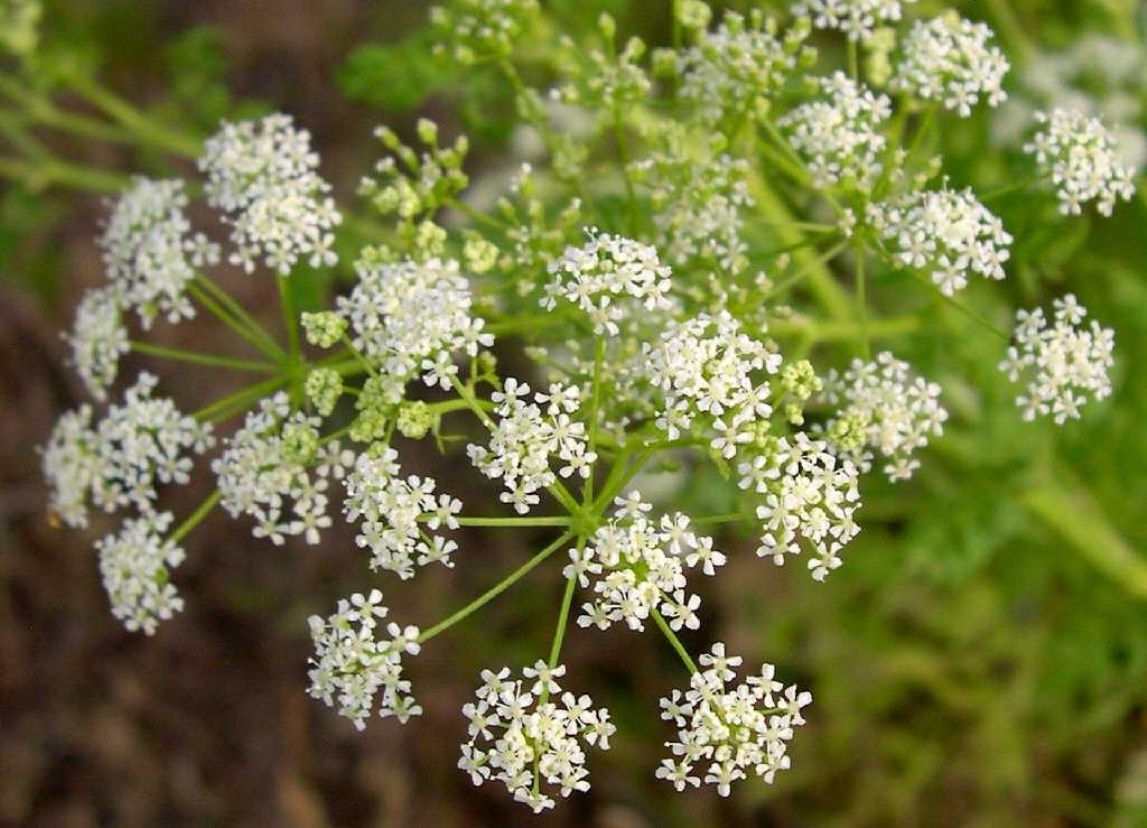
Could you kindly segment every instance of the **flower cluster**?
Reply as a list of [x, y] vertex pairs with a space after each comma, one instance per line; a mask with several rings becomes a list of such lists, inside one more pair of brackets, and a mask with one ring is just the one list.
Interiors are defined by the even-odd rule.
[[951, 11], [929, 21], [917, 21], [903, 43], [903, 55], [890, 82], [892, 91], [904, 92], [926, 101], [934, 101], [966, 118], [982, 96], [994, 108], [1008, 97], [1003, 89], [1003, 81], [1010, 67], [1002, 52], [990, 44], [993, 34], [987, 24], [970, 22]]
[[138, 518], [126, 520], [117, 534], [110, 534], [96, 543], [103, 584], [111, 602], [113, 615], [122, 621], [128, 631], [141, 631], [148, 635], [154, 635], [159, 621], [169, 619], [183, 608], [183, 601], [170, 579], [170, 569], [179, 565], [185, 558], [184, 550], [164, 535], [173, 520], [169, 512], [151, 512]]
[[443, 41], [451, 44], [453, 58], [465, 65], [509, 55], [514, 43], [538, 8], [538, 0], [454, 0], [449, 6], [433, 6], [430, 11], [430, 21], [443, 35]]
[[483, 333], [484, 321], [471, 315], [471, 292], [467, 279], [460, 275], [457, 262], [434, 260], [377, 265], [361, 263], [356, 267], [358, 280], [351, 294], [338, 300], [339, 311], [349, 323], [354, 345], [378, 371], [377, 392], [385, 404], [396, 404], [403, 399], [407, 382], [421, 369], [425, 383], [448, 389], [457, 372], [452, 356], [458, 350], [475, 357], [480, 347], [490, 347], [495, 340], [491, 334]]
[[632, 316], [634, 304], [648, 311], [667, 311], [675, 307], [669, 296], [671, 268], [662, 264], [655, 248], [627, 238], [603, 233], [591, 228], [587, 231], [590, 242], [580, 247], [567, 247], [563, 254], [549, 265], [550, 279], [541, 302], [543, 309], [554, 310], [559, 298], [573, 303], [589, 316], [596, 334], [616, 336], [621, 329], [618, 323]]
[[274, 113], [257, 122], [224, 123], [222, 130], [206, 141], [198, 166], [207, 176], [205, 190], [209, 204], [225, 212], [232, 227], [232, 240], [236, 247], [229, 260], [252, 273], [258, 259], [281, 275], [288, 275], [300, 257], [308, 257], [310, 266], [331, 265], [338, 260], [332, 249], [334, 228], [343, 220], [330, 197], [326, 196], [331, 186], [317, 174], [318, 156], [311, 150], [309, 132], [294, 127], [291, 117]]
[[1054, 301], [1054, 320], [1050, 326], [1042, 309], [1018, 311], [1014, 335], [1015, 345], [1008, 348], [1006, 359], [999, 366], [1012, 382], [1026, 381], [1026, 392], [1017, 397], [1017, 403], [1023, 410], [1023, 419], [1031, 421], [1037, 416], [1051, 415], [1056, 423], [1062, 425], [1068, 418], [1080, 418], [1079, 408], [1086, 403], [1090, 394], [1096, 399], [1104, 399], [1112, 392], [1108, 373], [1113, 364], [1114, 332], [1092, 320], [1087, 330], [1079, 327], [1088, 311], [1070, 294]]
[[549, 466], [554, 455], [565, 464], [558, 471], [563, 478], [576, 473], [586, 478], [598, 455], [589, 450], [585, 424], [572, 418], [581, 408], [581, 392], [577, 386], [551, 385], [546, 393], [533, 393], [533, 402], [528, 402], [531, 391], [530, 386], [511, 377], [506, 379], [502, 390], [494, 392], [492, 399], [497, 405], [495, 412], [499, 419], [492, 427], [489, 447], [470, 444], [467, 448], [470, 461], [490, 479], [502, 479], [506, 490], [499, 496], [502, 502], [512, 504], [519, 514], [524, 514], [540, 501], [538, 491], [554, 484], [558, 479]]
[[131, 350], [127, 330], [123, 323], [121, 308], [114, 287], [105, 287], [87, 292], [77, 308], [72, 333], [66, 337], [72, 349], [72, 364], [90, 394], [97, 400], [103, 400], [117, 377], [120, 357]]
[[726, 274], [738, 274], [748, 266], [747, 246], [742, 237], [744, 222], [742, 212], [754, 204], [746, 179], [748, 164], [725, 153], [703, 161], [681, 153], [658, 155], [632, 164], [629, 170], [634, 180], [648, 187], [655, 228], [655, 246], [676, 266], [695, 264], [715, 266]]
[[792, 6], [793, 13], [810, 17], [814, 26], [819, 29], [839, 30], [847, 35], [849, 40], [866, 42], [871, 39], [877, 27], [900, 20], [902, 16], [902, 3], [915, 3], [915, 0], [800, 0]]
[[194, 310], [185, 294], [188, 283], [195, 277], [195, 269], [218, 263], [219, 249], [201, 234], [190, 235], [190, 223], [185, 214], [188, 199], [181, 180], [156, 181], [136, 177], [130, 189], [118, 199], [100, 243], [107, 274], [122, 309], [136, 309], [144, 329], [149, 328], [156, 316], [163, 313], [170, 322], [192, 317]]
[[851, 460], [864, 472], [871, 470], [872, 452], [877, 450], [888, 462], [882, 469], [892, 481], [908, 480], [921, 463], [912, 457], [916, 450], [927, 446], [930, 436], [941, 436], [948, 413], [938, 402], [940, 386], [915, 375], [908, 364], [887, 352], [880, 352], [873, 361], [855, 360], [842, 377], [834, 371], [828, 375], [821, 399], [840, 408], [824, 429], [834, 449]]
[[732, 458], [740, 445], [751, 443], [759, 434], [759, 425], [767, 422], [772, 413], [769, 383], [757, 375], [776, 374], [781, 364], [781, 356], [766, 344], [756, 340], [744, 333], [739, 322], [726, 311], [714, 316], [702, 314], [683, 323], [672, 323], [656, 344], [646, 345], [643, 356], [650, 381], [664, 396], [664, 406], [655, 422], [671, 441], [685, 434], [711, 436], [711, 449], [726, 459]]
[[689, 785], [712, 784], [721, 796], [729, 796], [733, 782], [748, 778], [749, 771], [769, 784], [773, 782], [776, 772], [791, 767], [787, 749], [797, 727], [805, 723], [801, 710], [812, 701], [811, 694], [792, 685], [787, 687], [775, 679], [775, 667], [764, 663], [758, 675], [749, 675], [743, 682], [730, 686], [736, 675], [733, 669], [742, 663], [742, 657], [727, 655], [724, 643], [717, 643], [699, 659], [703, 669], [693, 673], [689, 687], [683, 694], [679, 689], [661, 699], [662, 719], [673, 722], [679, 731], [677, 741], [667, 742], [673, 757], [664, 759], [655, 775], [672, 783], [679, 792]]
[[43, 452], [43, 469], [51, 489], [52, 507], [67, 524], [77, 527], [87, 526], [87, 500], [109, 512], [131, 506], [146, 515], [154, 510], [158, 484], [187, 483], [192, 465], [190, 453], [201, 454], [214, 444], [210, 426], [180, 413], [171, 399], [152, 397], [158, 379], [145, 372], [126, 393], [122, 404], [111, 406], [105, 418], [93, 427], [91, 408], [86, 406], [64, 415], [57, 423]]
[[677, 70], [681, 78], [679, 93], [683, 99], [695, 105], [703, 122], [709, 125], [730, 127], [729, 118], [754, 118], [764, 115], [770, 95], [782, 86], [798, 62], [806, 32], [797, 27], [790, 30], [784, 40], [777, 38], [775, 20], [763, 18], [758, 10], [747, 18], [732, 11], [725, 13], [721, 23], [714, 31], [700, 32], [696, 45], [684, 51], [679, 58]]
[[362, 730], [376, 706], [380, 717], [394, 716], [404, 724], [410, 717], [421, 715], [422, 709], [411, 694], [410, 681], [402, 677], [403, 657], [420, 653], [419, 630], [416, 626], [401, 627], [392, 621], [382, 630], [380, 622], [388, 616], [388, 608], [382, 604], [382, 593], [376, 589], [366, 596], [359, 593], [338, 602], [335, 613], [325, 619], [318, 615], [310, 616], [309, 624], [315, 652], [310, 661], [308, 694], [332, 707], [337, 704], [339, 714], [351, 720], [358, 730]]
[[319, 436], [320, 418], [308, 416], [300, 411], [292, 412], [288, 395], [282, 392], [262, 400], [258, 409], [248, 413], [242, 428], [227, 440], [224, 452], [212, 464], [222, 498], [221, 503], [231, 516], [248, 515], [258, 521], [252, 533], [257, 537], [267, 537], [277, 545], [284, 543], [285, 536], [302, 536], [308, 544], [318, 544], [321, 530], [331, 525], [326, 492], [329, 478], [341, 478], [353, 460], [353, 453], [342, 450], [338, 440], [321, 441]]
[[[459, 768], [469, 773], [475, 786], [492, 779], [502, 782], [517, 801], [525, 803], [538, 813], [555, 805], [555, 799], [540, 786], [544, 783], [566, 798], [575, 790], [585, 791], [590, 788], [582, 743], [608, 750], [610, 737], [616, 730], [605, 708], [595, 708], [589, 695], [576, 696], [562, 690], [556, 679], [565, 675], [565, 665], [551, 667], [541, 660], [532, 667], [524, 668], [521, 679], [512, 678], [508, 667], [496, 672], [483, 670], [475, 702], [466, 704], [462, 712], [468, 720], [469, 741], [461, 745]], [[551, 697], [560, 698], [560, 702], [550, 701]]]
[[801, 431], [790, 438], [767, 438], [763, 450], [738, 465], [739, 487], [762, 496], [763, 501], [756, 509], [756, 516], [762, 523], [762, 532], [756, 554], [760, 557], [771, 556], [777, 565], [783, 565], [787, 555], [800, 555], [802, 540], [811, 546], [814, 556], [809, 559], [808, 566], [814, 579], [823, 581], [829, 572], [841, 566], [839, 552], [861, 531], [853, 516], [860, 503], [857, 468], [850, 460], [838, 458], [825, 441], [811, 439]]
[[462, 510], [462, 501], [445, 494], [435, 495], [436, 481], [412, 475], [402, 479], [396, 451], [388, 447], [378, 455], [364, 454], [359, 456], [352, 471], [345, 477], [346, 497], [344, 511], [348, 522], [363, 520], [355, 543], [371, 551], [371, 568], [395, 572], [404, 580], [414, 576], [415, 567], [437, 562], [449, 567], [454, 566], [449, 555], [458, 548], [456, 542], [438, 535], [428, 536], [425, 530], [436, 531], [441, 527], [452, 530], [458, 528], [457, 514]]
[[891, 101], [887, 96], [875, 94], [840, 71], [829, 78], [821, 79], [821, 88], [827, 99], [801, 105], [783, 117], [777, 124], [787, 133], [793, 148], [805, 158], [815, 187], [824, 187], [845, 182], [864, 191], [870, 190], [882, 172], [881, 156], [887, 142], [879, 127], [891, 116]]
[[869, 205], [868, 220], [890, 246], [895, 258], [901, 265], [927, 271], [944, 295], [951, 296], [968, 285], [968, 272], [977, 273], [987, 278], [1001, 280], [1006, 276], [1002, 265], [1009, 259], [1012, 236], [1004, 230], [1002, 222], [976, 199], [970, 188], [960, 191], [945, 189], [937, 191], [915, 191], [885, 203]]
[[1034, 155], [1041, 174], [1050, 179], [1060, 203], [1060, 211], [1065, 214], [1080, 214], [1083, 203], [1095, 200], [1100, 214], [1111, 216], [1117, 198], [1129, 201], [1135, 191], [1134, 170], [1119, 163], [1113, 137], [1099, 120], [1074, 111], [1055, 109], [1051, 113], [1037, 112], [1035, 118], [1041, 126], [1031, 143], [1024, 145], [1024, 152]]
[[684, 592], [687, 585], [685, 569], [700, 567], [706, 575], [711, 575], [726, 562], [726, 556], [713, 548], [713, 538], [696, 535], [686, 514], [662, 515], [660, 521], [649, 520], [651, 504], [642, 502], [640, 493], [636, 491], [616, 499], [617, 509], [613, 518], [597, 530], [583, 549], [570, 549], [571, 562], [562, 573], [567, 578], [578, 578], [581, 588], [589, 588], [592, 579], [594, 600], [583, 605], [578, 624], [583, 627], [595, 626], [602, 630], [621, 620], [634, 630], [643, 630], [645, 622], [654, 611], [667, 618], [672, 629], [697, 629], [700, 623], [696, 611], [700, 605], [700, 597]]

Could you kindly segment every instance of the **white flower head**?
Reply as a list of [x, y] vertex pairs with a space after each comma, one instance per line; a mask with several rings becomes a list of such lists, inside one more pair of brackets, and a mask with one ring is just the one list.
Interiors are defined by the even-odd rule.
[[1005, 277], [1004, 264], [1009, 258], [1012, 236], [1004, 230], [1002, 222], [975, 197], [970, 188], [960, 191], [945, 188], [937, 191], [915, 191], [886, 202], [869, 206], [868, 220], [889, 244], [894, 257], [903, 266], [926, 271], [944, 295], [951, 296], [967, 286], [969, 273], [977, 273], [985, 278], [1001, 280]]
[[964, 117], [970, 116], [972, 107], [982, 98], [993, 108], [1008, 98], [1002, 83], [1010, 67], [1002, 52], [990, 43], [994, 34], [986, 24], [970, 22], [951, 11], [929, 21], [917, 21], [903, 43], [903, 55], [890, 82], [892, 91], [905, 92], [925, 101], [934, 101]]
[[1024, 419], [1030, 421], [1039, 416], [1052, 416], [1057, 425], [1080, 417], [1080, 409], [1091, 397], [1102, 400], [1112, 392], [1109, 372], [1114, 363], [1114, 332], [1092, 320], [1087, 329], [1081, 326], [1087, 311], [1071, 293], [1054, 301], [1054, 317], [1050, 325], [1041, 309], [1018, 311], [1014, 335], [1015, 345], [1008, 348], [1007, 357], [999, 366], [1012, 382], [1026, 382], [1025, 392], [1017, 397], [1017, 403], [1023, 410]]
[[774, 665], [764, 664], [757, 675], [751, 675], [742, 682], [733, 684], [741, 658], [727, 655], [724, 644], [719, 642], [699, 660], [704, 669], [693, 675], [688, 688], [661, 699], [662, 719], [673, 722], [678, 731], [677, 740], [666, 742], [671, 754], [656, 771], [656, 777], [667, 780], [680, 792], [688, 786], [713, 785], [720, 796], [729, 797], [733, 783], [754, 775], [771, 785], [777, 772], [791, 767], [787, 751], [795, 729], [805, 723], [801, 710], [813, 701], [809, 692], [774, 681]]
[[1098, 119], [1075, 111], [1056, 108], [1051, 112], [1037, 112], [1035, 117], [1040, 126], [1032, 142], [1024, 146], [1024, 152], [1034, 155], [1041, 175], [1050, 181], [1060, 202], [1060, 211], [1065, 214], [1080, 214], [1084, 203], [1095, 201], [1098, 211], [1105, 216], [1111, 215], [1117, 199], [1130, 200], [1135, 193], [1134, 170], [1119, 163], [1114, 137]]
[[902, 19], [902, 5], [916, 2], [914, 0], [799, 0], [792, 7], [793, 14], [808, 16], [812, 21], [813, 26], [819, 29], [837, 30], [846, 34], [849, 40], [865, 42], [871, 38], [877, 28]]
[[376, 709], [380, 717], [395, 716], [402, 724], [423, 711], [412, 695], [410, 682], [403, 677], [403, 657], [419, 653], [419, 628], [389, 623], [383, 630], [382, 621], [389, 613], [382, 601], [382, 593], [376, 589], [368, 595], [358, 594], [338, 602], [335, 613], [326, 618], [311, 616], [309, 623], [315, 652], [310, 661], [308, 694], [330, 706], [337, 706], [339, 714], [351, 720], [358, 730], [364, 729], [367, 720]]
[[152, 512], [139, 518], [126, 520], [118, 534], [107, 535], [96, 544], [104, 587], [111, 601], [113, 615], [122, 621], [129, 631], [141, 631], [148, 635], [154, 635], [159, 621], [169, 619], [183, 608], [183, 601], [170, 579], [170, 570], [183, 562], [185, 555], [183, 549], [163, 536], [172, 521], [172, 514]]
[[194, 309], [185, 293], [198, 267], [214, 264], [218, 258], [218, 249], [201, 234], [193, 235], [185, 211], [188, 201], [182, 180], [152, 180], [137, 176], [129, 190], [119, 198], [99, 243], [115, 296], [123, 309], [135, 309], [145, 329], [150, 327], [156, 316], [163, 315], [171, 322], [193, 317]]
[[123, 322], [118, 298], [113, 287], [106, 287], [87, 292], [77, 309], [72, 334], [65, 336], [72, 349], [72, 363], [88, 390], [95, 399], [103, 401], [109, 388], [113, 385], [118, 372], [119, 358], [130, 350], [127, 330]]
[[826, 99], [803, 104], [781, 118], [778, 124], [788, 135], [793, 148], [806, 159], [815, 186], [822, 187], [847, 182], [862, 190], [869, 190], [883, 171], [881, 157], [887, 142], [879, 127], [891, 116], [891, 101], [887, 96], [876, 94], [838, 71], [831, 78], [822, 78], [820, 84]]
[[596, 746], [604, 750], [609, 748], [609, 739], [616, 730], [605, 708], [595, 708], [590, 696], [564, 692], [556, 680], [565, 674], [565, 666], [558, 664], [551, 669], [544, 661], [522, 671], [524, 679], [513, 679], [507, 667], [496, 673], [484, 669], [474, 702], [465, 704], [462, 711], [468, 722], [469, 741], [462, 744], [458, 767], [468, 773], [476, 786], [490, 780], [501, 781], [516, 800], [532, 808], [536, 813], [555, 806], [554, 794], [567, 798], [572, 792], [589, 790], [585, 746]]
[[290, 116], [274, 113], [258, 121], [224, 123], [221, 130], [206, 141], [199, 167], [207, 176], [205, 187], [208, 204], [224, 211], [232, 229], [233, 252], [230, 259], [251, 273], [260, 257], [266, 266], [284, 276], [305, 256], [312, 267], [335, 264], [337, 257], [333, 251], [333, 230], [343, 219], [328, 194], [331, 186], [317, 174], [319, 156], [311, 150], [309, 132], [295, 127]]

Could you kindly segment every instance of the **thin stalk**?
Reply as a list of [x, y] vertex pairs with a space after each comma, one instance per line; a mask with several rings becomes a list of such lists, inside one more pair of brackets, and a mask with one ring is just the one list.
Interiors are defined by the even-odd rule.
[[144, 342], [132, 341], [129, 346], [136, 353], [184, 362], [228, 369], [268, 373], [276, 373], [280, 369], [277, 365], [261, 362], [238, 359], [215, 354], [209, 354], [159, 346]]
[[456, 519], [460, 526], [479, 527], [509, 527], [513, 528], [530, 527], [569, 527], [572, 523], [572, 519], [568, 516], [540, 516], [536, 517], [460, 517]]
[[286, 378], [282, 376], [277, 377], [247, 386], [200, 409], [192, 415], [195, 419], [202, 421], [216, 419], [219, 412], [235, 407], [238, 403], [245, 403], [251, 397], [257, 399], [274, 390], [286, 382]]
[[170, 541], [175, 544], [181, 542], [196, 526], [203, 521], [212, 510], [222, 499], [222, 494], [219, 490], [215, 490], [198, 506], [196, 510], [181, 523], [170, 536]]
[[857, 301], [859, 310], [863, 356], [867, 360], [871, 358], [871, 344], [869, 330], [868, 314], [866, 290], [866, 279], [865, 264], [866, 250], [862, 244], [858, 244], [856, 250]]
[[[598, 415], [600, 399], [601, 374], [605, 356], [606, 345], [604, 337], [600, 335], [595, 335], [595, 352], [593, 372], [590, 414], [589, 454], [596, 452], [598, 425]], [[583, 487], [583, 504], [589, 506], [593, 499], [593, 466], [591, 465]]]
[[914, 276], [929, 287], [938, 296], [982, 327], [996, 335], [1006, 342], [1010, 342], [1011, 335], [952, 297], [945, 294], [934, 284], [930, 278], [914, 272]]
[[804, 279], [813, 275], [823, 268], [849, 245], [849, 241], [841, 241], [824, 253], [809, 261], [796, 273], [788, 277], [777, 284], [762, 298], [766, 300], [786, 291], [798, 284]]
[[651, 614], [659, 628], [663, 634], [677, 653], [691, 674], [695, 674], [699, 672], [697, 666], [680, 640], [667, 623], [657, 608], [651, 608]]
[[20, 183], [31, 191], [38, 191], [53, 185], [59, 185], [78, 190], [102, 193], [118, 193], [130, 185], [130, 178], [116, 173], [75, 165], [53, 158], [49, 158], [37, 163], [24, 159], [0, 157], [0, 176]]
[[571, 530], [566, 532], [503, 579], [497, 584], [457, 611], [422, 632], [417, 639], [418, 644], [424, 643], [461, 621], [479, 609], [516, 583], [574, 537], [575, 533]]
[[196, 276], [195, 283], [207, 292], [236, 319], [244, 325], [255, 335], [262, 339], [268, 349], [273, 350], [277, 361], [281, 361], [285, 354], [281, 346], [262, 324], [250, 314], [247, 310], [226, 291], [210, 278], [201, 274]]
[[859, 81], [859, 65], [857, 41], [849, 36], [847, 44], [847, 57], [849, 74], [852, 80]]
[[[555, 669], [558, 663], [573, 599], [579, 578], [575, 575], [567, 579], [562, 602], [549, 656], [548, 665], [551, 670]], [[585, 541], [583, 537], [579, 547], [584, 548]]]
[[188, 292], [201, 304], [220, 321], [258, 350], [277, 362], [282, 360], [282, 349], [270, 347], [263, 337], [236, 318], [196, 282], [192, 282], [188, 288]]

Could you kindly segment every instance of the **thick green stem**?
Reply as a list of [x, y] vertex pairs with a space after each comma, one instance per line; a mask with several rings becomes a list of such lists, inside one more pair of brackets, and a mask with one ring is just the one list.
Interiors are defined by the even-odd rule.
[[527, 561], [522, 565], [480, 596], [459, 610], [422, 632], [417, 639], [418, 643], [424, 643], [466, 618], [512, 586], [568, 542], [576, 534], [572, 531], [567, 531], [557, 539]]
[[456, 519], [460, 526], [479, 527], [507, 527], [511, 528], [532, 527], [569, 527], [573, 520], [568, 516], [544, 516], [532, 517], [524, 516], [522, 517], [460, 517]]
[[37, 191], [56, 185], [84, 191], [103, 193], [118, 193], [130, 184], [130, 179], [120, 174], [71, 164], [54, 158], [47, 158], [38, 161], [15, 158], [0, 158], [0, 176], [18, 182], [30, 190]]

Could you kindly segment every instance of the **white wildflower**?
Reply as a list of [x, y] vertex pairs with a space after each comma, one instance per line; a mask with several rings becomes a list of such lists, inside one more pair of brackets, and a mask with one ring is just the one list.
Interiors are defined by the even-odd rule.
[[402, 675], [404, 655], [417, 655], [420, 650], [418, 628], [411, 626], [403, 628], [391, 621], [383, 630], [382, 621], [388, 616], [388, 608], [382, 604], [382, 593], [376, 589], [365, 595], [359, 593], [338, 602], [335, 613], [325, 619], [316, 615], [308, 619], [315, 652], [310, 661], [308, 694], [332, 707], [337, 705], [339, 714], [351, 720], [358, 730], [364, 729], [367, 720], [377, 707], [379, 717], [395, 716], [402, 724], [423, 711], [412, 696], [410, 682]]
[[459, 527], [456, 515], [462, 510], [462, 502], [445, 494], [435, 495], [436, 481], [413, 475], [403, 478], [397, 461], [398, 453], [388, 446], [380, 455], [361, 454], [344, 481], [347, 493], [344, 510], [348, 522], [362, 520], [355, 543], [371, 552], [371, 568], [392, 571], [404, 580], [413, 577], [416, 567], [436, 562], [453, 567], [450, 555], [457, 547], [455, 541], [426, 533], [441, 528], [453, 530]]
[[218, 258], [218, 249], [201, 234], [192, 236], [185, 212], [188, 200], [181, 180], [156, 181], [137, 177], [129, 190], [119, 198], [99, 243], [110, 280], [122, 309], [135, 309], [145, 329], [149, 328], [157, 315], [164, 315], [171, 323], [194, 316], [194, 308], [185, 294], [188, 284], [195, 276], [196, 268], [214, 264]]
[[185, 558], [184, 550], [163, 536], [172, 522], [172, 514], [165, 512], [153, 513], [125, 521], [118, 534], [110, 534], [96, 543], [103, 584], [111, 602], [113, 615], [130, 631], [141, 631], [148, 635], [154, 635], [159, 621], [169, 619], [183, 608], [183, 601], [170, 579], [170, 569], [179, 565]]
[[888, 243], [895, 259], [903, 266], [926, 271], [944, 295], [951, 296], [968, 285], [968, 273], [978, 273], [986, 278], [1001, 280], [1005, 277], [1004, 264], [1009, 258], [1012, 236], [1004, 230], [1002, 222], [977, 200], [971, 190], [955, 191], [946, 188], [938, 191], [916, 191], [884, 203], [869, 205], [868, 220]]
[[114, 288], [107, 287], [89, 291], [78, 306], [72, 333], [66, 337], [72, 349], [72, 363], [88, 390], [95, 399], [103, 401], [118, 372], [119, 358], [130, 351], [128, 335]]
[[871, 470], [872, 451], [878, 451], [888, 462], [882, 469], [892, 481], [908, 479], [920, 464], [912, 456], [916, 450], [927, 446], [930, 436], [941, 436], [948, 413], [938, 402], [941, 387], [914, 374], [908, 364], [887, 352], [880, 352], [872, 362], [856, 359], [842, 377], [833, 370], [827, 377], [822, 400], [841, 408], [825, 427], [826, 436], [836, 451], [849, 458], [863, 473]]
[[322, 419], [297, 412], [292, 414], [288, 396], [281, 391], [272, 398], [261, 400], [258, 410], [249, 412], [242, 428], [226, 441], [224, 453], [212, 463], [224, 507], [233, 518], [245, 513], [258, 521], [252, 533], [257, 537], [267, 537], [277, 545], [283, 544], [286, 536], [302, 536], [308, 544], [319, 544], [321, 531], [331, 525], [326, 494], [330, 477], [342, 478], [354, 455], [342, 449], [338, 441], [321, 441], [319, 435]]
[[42, 453], [42, 470], [50, 490], [49, 501], [53, 512], [66, 524], [74, 528], [86, 528], [88, 517], [88, 500], [103, 471], [99, 436], [92, 426], [92, 408], [84, 404], [77, 410], [64, 413], [57, 421]]
[[1036, 416], [1051, 415], [1061, 426], [1068, 418], [1080, 418], [1080, 408], [1090, 397], [1104, 400], [1112, 391], [1108, 372], [1113, 365], [1114, 332], [1092, 320], [1088, 329], [1080, 326], [1087, 312], [1071, 293], [1054, 302], [1054, 319], [1050, 326], [1041, 309], [1018, 311], [1014, 336], [1016, 345], [1009, 347], [1006, 359], [998, 366], [1014, 382], [1026, 382], [1026, 392], [1016, 398], [1026, 420], [1034, 420]]
[[891, 101], [887, 96], [876, 94], [838, 71], [832, 77], [820, 79], [821, 89], [827, 99], [803, 104], [779, 120], [778, 124], [788, 135], [793, 148], [806, 159], [816, 188], [846, 182], [864, 191], [869, 190], [883, 171], [881, 156], [887, 142], [879, 127], [891, 116]]
[[819, 29], [837, 30], [846, 34], [851, 41], [868, 41], [878, 27], [900, 20], [902, 16], [902, 4], [914, 3], [916, 0], [799, 0], [792, 7], [793, 15], [804, 15], [811, 18], [813, 26]]
[[207, 176], [205, 187], [208, 204], [224, 211], [232, 228], [232, 240], [236, 247], [229, 260], [251, 272], [260, 256], [266, 266], [282, 275], [288, 275], [299, 259], [306, 256], [311, 267], [334, 264], [338, 259], [333, 250], [333, 230], [343, 219], [328, 194], [331, 186], [317, 174], [319, 158], [311, 149], [309, 131], [296, 129], [290, 116], [275, 113], [255, 122], [224, 123], [221, 130], [206, 141], [199, 167]]
[[903, 57], [897, 66], [889, 85], [893, 91], [908, 93], [920, 99], [936, 102], [966, 118], [982, 96], [993, 108], [1008, 98], [1002, 83], [1010, 67], [1002, 52], [991, 44], [993, 32], [985, 23], [972, 23], [951, 11], [929, 21], [917, 21], [903, 43]]
[[590, 789], [584, 745], [608, 749], [610, 736], [616, 731], [605, 708], [595, 708], [589, 696], [563, 692], [556, 679], [564, 675], [565, 665], [555, 665], [553, 670], [543, 661], [523, 671], [524, 680], [512, 678], [507, 667], [497, 672], [482, 670], [483, 683], [477, 688], [475, 701], [464, 706], [462, 711], [468, 722], [469, 741], [462, 745], [458, 767], [467, 772], [475, 785], [491, 780], [502, 782], [518, 802], [526, 804], [537, 813], [555, 805], [554, 795], [567, 797], [574, 791], [585, 791]]
[[615, 336], [620, 332], [619, 322], [633, 316], [639, 307], [649, 311], [666, 311], [675, 308], [670, 296], [670, 268], [660, 262], [657, 252], [653, 247], [619, 236], [612, 236], [591, 228], [587, 231], [590, 241], [581, 247], [567, 247], [562, 256], [548, 266], [551, 279], [541, 303], [546, 310], [554, 310], [559, 297], [574, 304], [589, 315], [596, 334]]
[[405, 262], [372, 266], [360, 264], [357, 268], [358, 280], [351, 294], [338, 300], [339, 311], [350, 324], [353, 343], [379, 373], [378, 390], [386, 404], [395, 404], [403, 400], [405, 384], [421, 370], [425, 384], [449, 388], [451, 378], [458, 372], [449, 355], [460, 351], [473, 358], [481, 348], [493, 346], [494, 336], [483, 332], [484, 320], [471, 316], [472, 297], [468, 280], [460, 275], [457, 262], [434, 259], [424, 262]]
[[592, 601], [583, 605], [578, 622], [581, 627], [596, 626], [603, 629], [618, 621], [623, 621], [633, 630], [643, 630], [645, 622], [655, 610], [664, 616], [672, 629], [698, 629], [700, 622], [696, 612], [700, 605], [700, 598], [685, 591], [687, 584], [685, 569], [699, 567], [709, 576], [727, 560], [724, 554], [712, 548], [712, 539], [696, 535], [685, 514], [663, 515], [659, 521], [651, 520], [645, 512], [649, 505], [641, 502], [640, 493], [634, 492], [615, 501], [619, 508], [612, 519], [597, 529], [583, 551], [570, 550], [571, 563], [563, 572], [566, 578], [578, 578], [583, 588], [592, 584], [594, 595]]
[[770, 556], [777, 565], [783, 565], [787, 555], [800, 555], [803, 541], [814, 552], [807, 564], [814, 578], [823, 581], [829, 572], [841, 565], [840, 552], [861, 531], [853, 516], [860, 503], [857, 468], [851, 461], [834, 456], [825, 440], [812, 440], [802, 431], [792, 437], [770, 438], [748, 459], [738, 465], [739, 487], [763, 496], [763, 502], [755, 509], [763, 530], [756, 553], [760, 557]]
[[673, 722], [678, 730], [677, 740], [665, 743], [673, 756], [663, 760], [655, 776], [668, 780], [679, 792], [689, 785], [697, 787], [703, 782], [715, 786], [720, 796], [729, 796], [734, 781], [747, 779], [750, 773], [771, 784], [777, 772], [789, 768], [791, 763], [787, 751], [795, 728], [806, 723], [801, 712], [812, 700], [810, 693], [774, 680], [775, 668], [770, 664], [763, 664], [758, 674], [749, 676], [741, 683], [730, 685], [737, 675], [731, 668], [741, 665], [742, 658], [727, 656], [724, 644], [718, 643], [699, 659], [703, 669], [692, 675], [688, 689], [661, 699], [662, 719]]
[[1117, 199], [1130, 200], [1135, 193], [1134, 170], [1119, 163], [1113, 136], [1098, 119], [1073, 111], [1055, 109], [1051, 113], [1039, 112], [1034, 116], [1041, 126], [1031, 143], [1024, 145], [1024, 151], [1035, 156], [1040, 173], [1054, 185], [1062, 214], [1080, 214], [1084, 202], [1095, 201], [1100, 214], [1110, 217]]
[[506, 490], [500, 496], [501, 501], [513, 505], [518, 514], [524, 514], [540, 500], [538, 491], [554, 484], [557, 478], [550, 464], [555, 458], [563, 464], [558, 471], [562, 478], [577, 474], [585, 479], [598, 456], [589, 450], [586, 423], [573, 419], [580, 410], [580, 395], [576, 387], [566, 387], [559, 384], [551, 385], [546, 393], [534, 393], [530, 403], [531, 388], [511, 377], [506, 379], [502, 390], [493, 394], [498, 420], [492, 431], [488, 447], [470, 444], [467, 449], [471, 462], [490, 479], [502, 479]]

